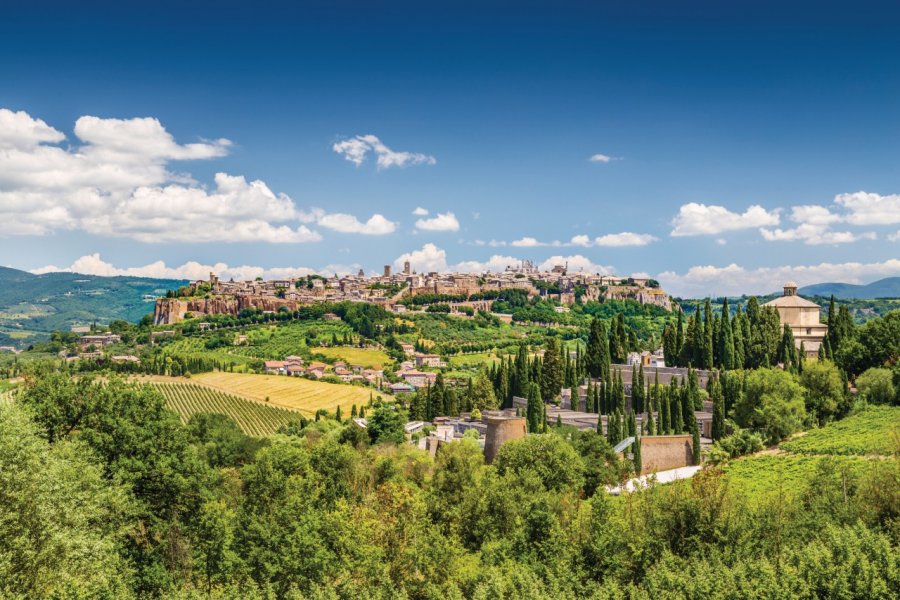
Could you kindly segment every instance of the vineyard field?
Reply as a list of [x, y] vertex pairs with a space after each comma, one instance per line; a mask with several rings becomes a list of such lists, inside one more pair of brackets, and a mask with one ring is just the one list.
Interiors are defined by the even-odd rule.
[[855, 455], [891, 455], [900, 452], [900, 407], [882, 406], [872, 406], [859, 413], [817, 429], [812, 430], [793, 440], [781, 444], [781, 448], [790, 452], [804, 454]]
[[234, 420], [244, 433], [254, 436], [262, 436], [271, 435], [282, 425], [299, 418], [298, 412], [283, 408], [271, 406], [222, 392], [209, 387], [192, 383], [171, 383], [153, 382], [154, 386], [161, 392], [166, 399], [167, 406], [181, 417], [182, 422], [187, 422], [192, 415], [199, 413], [217, 413], [224, 414]]
[[856, 456], [817, 456], [781, 454], [749, 456], [731, 461], [725, 467], [725, 478], [731, 488], [736, 490], [743, 496], [753, 499], [769, 498], [780, 491], [795, 498], [804, 493], [824, 462], [829, 462], [839, 471], [846, 471], [852, 475], [861, 476], [880, 461]]
[[194, 375], [193, 381], [214, 388], [223, 392], [263, 402], [268, 399], [268, 403], [302, 412], [308, 417], [312, 416], [321, 408], [333, 413], [339, 405], [344, 415], [349, 415], [354, 403], [358, 407], [367, 406], [370, 396], [377, 399], [381, 394], [369, 388], [315, 381], [297, 377], [219, 372]]

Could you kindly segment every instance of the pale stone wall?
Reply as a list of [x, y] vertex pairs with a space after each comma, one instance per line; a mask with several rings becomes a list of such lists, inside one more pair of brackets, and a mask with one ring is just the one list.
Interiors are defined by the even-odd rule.
[[641, 452], [642, 474], [644, 474], [687, 466], [693, 464], [692, 435], [666, 435], [664, 436], [644, 436], [640, 438], [641, 444]]

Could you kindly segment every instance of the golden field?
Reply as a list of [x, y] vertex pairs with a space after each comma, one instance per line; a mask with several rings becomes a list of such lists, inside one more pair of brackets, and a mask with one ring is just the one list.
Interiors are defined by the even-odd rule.
[[258, 401], [299, 411], [311, 417], [319, 408], [332, 412], [340, 405], [344, 417], [349, 416], [352, 405], [359, 407], [367, 405], [371, 394], [377, 399], [380, 395], [369, 388], [320, 382], [294, 377], [270, 375], [217, 372], [193, 375], [190, 381], [228, 393]]

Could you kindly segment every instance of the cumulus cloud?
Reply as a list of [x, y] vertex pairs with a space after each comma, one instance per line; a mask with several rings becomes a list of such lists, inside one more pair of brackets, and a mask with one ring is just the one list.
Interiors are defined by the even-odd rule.
[[858, 284], [873, 279], [900, 275], [900, 259], [890, 259], [882, 262], [862, 263], [858, 262], [830, 263], [825, 262], [815, 265], [783, 266], [749, 269], [734, 263], [722, 267], [710, 265], [692, 267], [682, 274], [668, 271], [659, 274], [657, 278], [669, 292], [681, 297], [702, 297], [715, 295], [764, 294], [779, 290], [784, 281], [794, 280], [801, 286], [824, 282], [841, 282]]
[[[427, 243], [419, 249], [403, 254], [396, 259], [394, 264], [397, 268], [401, 268], [405, 262], [409, 261], [413, 269], [419, 272], [463, 272], [468, 273], [501, 272], [508, 267], [515, 267], [521, 263], [521, 258], [505, 255], [493, 255], [487, 261], [470, 260], [452, 264], [448, 262], [446, 251], [431, 243]], [[613, 267], [596, 264], [582, 255], [574, 255], [566, 256], [556, 255], [548, 258], [539, 264], [539, 268], [549, 270], [558, 265], [568, 265], [570, 271], [580, 271], [609, 274], [615, 272]]]
[[613, 158], [613, 157], [603, 154], [598, 153], [591, 156], [589, 159], [590, 162], [609, 163]]
[[438, 213], [435, 217], [427, 219], [422, 218], [417, 220], [415, 224], [416, 229], [427, 231], [458, 231], [460, 227], [459, 222], [452, 211], [445, 213]]
[[535, 238], [526, 236], [514, 241], [510, 242], [510, 246], [517, 247], [527, 248], [534, 247], [546, 246], [547, 244], [539, 241]]
[[401, 255], [395, 261], [395, 266], [400, 269], [406, 261], [410, 262], [412, 268], [419, 272], [430, 272], [435, 271], [440, 272], [447, 271], [447, 261], [446, 252], [432, 243], [426, 243], [421, 249], [412, 251]]
[[568, 265], [569, 272], [577, 272], [581, 271], [589, 273], [600, 274], [613, 274], [615, 271], [614, 267], [598, 264], [583, 255], [578, 254], [566, 256], [557, 255], [549, 257], [537, 266], [542, 270], [549, 270], [558, 265]]
[[801, 241], [809, 245], [817, 245], [850, 243], [865, 239], [876, 239], [877, 235], [873, 232], [856, 233], [848, 231], [834, 231], [830, 228], [833, 224], [846, 220], [843, 216], [833, 213], [826, 207], [818, 205], [803, 205], [792, 207], [790, 220], [799, 224], [795, 227], [788, 229], [776, 229], [760, 228], [760, 232], [763, 238], [768, 241]]
[[367, 234], [391, 233], [396, 225], [378, 214], [361, 224], [354, 217], [341, 214], [329, 215], [320, 209], [307, 212], [299, 209], [288, 195], [274, 193], [264, 182], [217, 172], [212, 189], [198, 183], [189, 175], [169, 170], [172, 161], [206, 160], [226, 155], [231, 144], [228, 139], [181, 144], [155, 118], [108, 119], [82, 115], [73, 128], [78, 143], [62, 147], [66, 135], [25, 112], [0, 108], [0, 222], [4, 222], [0, 235], [45, 235], [64, 230], [79, 230], [98, 235], [125, 237], [143, 242], [253, 242], [292, 243], [320, 241], [321, 235], [304, 224], [322, 222], [321, 226]]
[[413, 215], [418, 216], [426, 216], [430, 213], [429, 212], [428, 210], [422, 207], [416, 207], [412, 212]]
[[888, 240], [894, 242], [900, 241], [900, 230], [898, 230], [898, 231], [888, 236]]
[[771, 226], [780, 224], [779, 209], [768, 211], [760, 205], [752, 205], [742, 213], [733, 212], [722, 206], [701, 204], [692, 202], [681, 206], [678, 214], [672, 222], [673, 228], [671, 233], [673, 237], [702, 235], [714, 235], [729, 231]]
[[900, 194], [884, 195], [861, 191], [854, 193], [848, 193], [840, 194], [835, 197], [834, 202], [848, 211], [845, 221], [853, 225], [887, 225], [900, 223]]
[[53, 265], [31, 270], [36, 274], [55, 272], [69, 272], [99, 276], [125, 276], [167, 279], [180, 279], [191, 280], [206, 279], [211, 271], [215, 273], [222, 279], [250, 280], [260, 277], [267, 279], [280, 279], [294, 277], [301, 277], [311, 274], [331, 275], [336, 273], [340, 275], [356, 272], [360, 265], [328, 265], [319, 269], [304, 267], [265, 267], [244, 265], [232, 267], [225, 263], [205, 264], [193, 261], [189, 261], [177, 267], [168, 267], [164, 261], [156, 261], [143, 266], [120, 268], [102, 259], [99, 253], [81, 256], [68, 267], [60, 268]]
[[648, 234], [639, 234], [631, 232], [623, 232], [614, 234], [608, 234], [592, 239], [585, 235], [577, 235], [572, 237], [569, 245], [585, 247], [597, 246], [604, 247], [620, 247], [643, 246], [647, 245], [657, 240], [657, 238]]
[[317, 223], [321, 226], [343, 233], [353, 233], [367, 235], [385, 235], [394, 232], [396, 228], [396, 223], [390, 221], [380, 214], [375, 214], [364, 223], [360, 221], [353, 215], [341, 213], [335, 213], [333, 214], [325, 214], [318, 218]]
[[402, 167], [421, 164], [434, 165], [437, 161], [433, 156], [419, 153], [393, 151], [388, 147], [374, 134], [360, 135], [334, 143], [332, 146], [332, 150], [357, 166], [361, 166], [366, 160], [370, 151], [376, 155], [376, 162], [379, 169], [385, 169], [393, 167]]

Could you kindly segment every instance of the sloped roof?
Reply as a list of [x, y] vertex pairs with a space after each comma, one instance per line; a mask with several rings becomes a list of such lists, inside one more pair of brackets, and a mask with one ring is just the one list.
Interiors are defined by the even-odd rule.
[[764, 306], [787, 308], [821, 308], [818, 304], [798, 296], [794, 295], [792, 296], [785, 296], [779, 297], [763, 305]]

